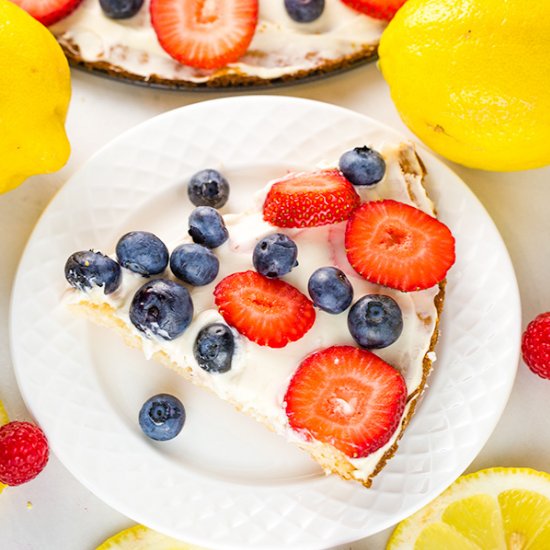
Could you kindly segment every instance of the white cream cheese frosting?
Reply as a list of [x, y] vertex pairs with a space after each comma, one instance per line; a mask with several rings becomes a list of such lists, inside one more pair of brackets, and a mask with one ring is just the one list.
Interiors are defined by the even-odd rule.
[[[224, 74], [231, 73], [270, 80], [301, 71], [314, 69], [328, 61], [335, 61], [359, 53], [367, 46], [377, 44], [386, 23], [355, 11], [338, 0], [326, 0], [325, 9], [319, 20], [306, 24], [294, 22], [287, 14], [283, 0], [259, 0], [259, 20], [254, 36], [247, 53], [237, 62], [229, 65], [222, 70]], [[181, 64], [174, 60], [161, 48], [150, 20], [149, 11], [149, 0], [145, 0], [144, 4], [138, 14], [128, 20], [112, 20], [103, 14], [98, 0], [84, 0], [71, 15], [51, 27], [58, 40], [70, 50], [77, 48], [79, 57], [88, 63], [103, 62], [109, 63], [113, 68], [147, 79], [154, 75], [163, 79], [204, 83], [221, 72], [195, 69]]]
[[[270, 184], [256, 195], [256, 208], [242, 213], [226, 214], [224, 218], [229, 232], [229, 240], [214, 251], [220, 261], [220, 272], [214, 282], [202, 287], [188, 287], [194, 304], [194, 318], [188, 329], [179, 337], [171, 341], [148, 337], [133, 326], [129, 318], [129, 309], [135, 291], [148, 280], [122, 268], [122, 283], [116, 292], [106, 296], [101, 287], [85, 292], [72, 289], [67, 292], [66, 301], [73, 304], [77, 303], [109, 304], [131, 333], [141, 340], [143, 350], [148, 357], [162, 349], [175, 364], [192, 369], [192, 376], [223, 399], [239, 405], [242, 411], [258, 419], [267, 419], [276, 432], [290, 440], [304, 442], [301, 436], [289, 427], [283, 401], [289, 381], [302, 360], [312, 352], [334, 345], [355, 345], [347, 327], [347, 311], [335, 316], [317, 309], [314, 326], [299, 340], [279, 349], [260, 346], [234, 331], [236, 350], [231, 370], [224, 374], [208, 373], [199, 367], [193, 355], [193, 344], [200, 329], [211, 323], [225, 321], [215, 307], [213, 292], [217, 283], [228, 274], [253, 269], [252, 254], [256, 242], [268, 234], [278, 231], [288, 234], [297, 244], [299, 265], [282, 278], [308, 296], [307, 285], [310, 276], [318, 267], [335, 265], [346, 273], [354, 289], [354, 301], [367, 294], [377, 293], [391, 295], [402, 309], [404, 329], [397, 341], [386, 348], [373, 352], [403, 373], [409, 396], [418, 391], [422, 384], [424, 358], [429, 351], [438, 316], [435, 299], [439, 291], [438, 285], [426, 290], [405, 293], [370, 283], [358, 275], [348, 263], [344, 248], [345, 223], [304, 229], [278, 229], [262, 220], [262, 205]], [[413, 205], [433, 215], [434, 208], [424, 189], [421, 177], [404, 174], [399, 161], [398, 148], [387, 146], [381, 151], [388, 167], [384, 179], [372, 188], [358, 191], [363, 201], [389, 198]], [[401, 430], [397, 429], [390, 441], [376, 452], [364, 458], [349, 459], [356, 469], [354, 476], [365, 481], [373, 472], [384, 453], [393, 445]], [[174, 279], [168, 269], [162, 276]], [[402, 416], [406, 419], [410, 402]]]

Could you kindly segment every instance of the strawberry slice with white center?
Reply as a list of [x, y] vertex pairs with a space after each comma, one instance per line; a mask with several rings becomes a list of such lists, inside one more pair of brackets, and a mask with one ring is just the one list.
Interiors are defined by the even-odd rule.
[[151, 21], [161, 47], [173, 58], [183, 64], [202, 69], [216, 69], [238, 60], [247, 50], [253, 38], [258, 19], [258, 0], [151, 0], [150, 9]]
[[263, 212], [264, 220], [278, 227], [311, 227], [337, 223], [347, 219], [360, 202], [360, 198], [350, 182], [336, 169], [325, 169], [317, 171], [291, 174], [273, 183], [268, 193], [263, 206]]
[[45, 26], [51, 25], [66, 17], [78, 7], [82, 0], [10, 0], [29, 13], [33, 17]]
[[300, 365], [291, 380], [284, 399], [288, 419], [290, 427], [310, 440], [314, 439], [333, 446], [351, 458], [362, 458], [376, 451], [387, 443], [398, 427], [406, 404], [407, 390], [403, 377], [397, 370], [371, 352], [350, 346], [334, 346], [309, 355]]
[[427, 289], [442, 281], [455, 261], [455, 240], [449, 228], [437, 219], [414, 207], [394, 200], [364, 202], [352, 215], [346, 225], [345, 244], [347, 257], [352, 267], [363, 277], [371, 282], [406, 292]]
[[281, 348], [294, 341], [298, 340], [313, 326], [316, 314], [312, 302], [293, 286], [279, 279], [269, 279], [254, 271], [233, 273], [220, 281], [214, 291], [215, 301], [220, 313], [227, 322], [250, 340], [262, 346]]

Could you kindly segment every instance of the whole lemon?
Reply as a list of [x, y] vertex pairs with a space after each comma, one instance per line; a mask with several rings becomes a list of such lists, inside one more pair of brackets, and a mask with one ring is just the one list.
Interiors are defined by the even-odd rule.
[[467, 166], [490, 170], [507, 171], [539, 167], [550, 163], [550, 1], [526, 2], [522, 0], [409, 0], [389, 24], [382, 36], [379, 50], [380, 68], [390, 87], [392, 98], [403, 120], [412, 131], [429, 146], [444, 157]]
[[51, 32], [16, 5], [6, 0], [0, 0], [0, 167], [0, 193], [8, 191], [19, 185], [30, 175], [56, 171], [65, 164], [70, 153], [70, 147], [65, 131], [64, 125], [70, 97], [70, 74], [67, 61]]

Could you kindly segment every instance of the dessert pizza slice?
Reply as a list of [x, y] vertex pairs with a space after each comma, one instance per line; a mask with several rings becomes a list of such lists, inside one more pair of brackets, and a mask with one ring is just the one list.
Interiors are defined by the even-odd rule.
[[403, 143], [376, 151], [363, 146], [344, 153], [336, 165], [288, 175], [268, 184], [257, 196], [257, 209], [222, 213], [230, 185], [217, 170], [201, 170], [189, 181], [189, 197], [195, 206], [188, 220], [189, 236], [170, 251], [155, 234], [137, 231], [122, 236], [111, 258], [93, 250], [71, 254], [64, 271], [71, 286], [65, 301], [97, 323], [117, 330], [126, 342], [200, 386], [206, 388], [309, 453], [328, 472], [369, 485], [395, 451], [423, 391], [432, 365], [443, 303], [445, 275], [454, 261], [454, 240], [448, 228], [436, 219], [433, 205], [423, 184], [425, 170], [411, 144]]

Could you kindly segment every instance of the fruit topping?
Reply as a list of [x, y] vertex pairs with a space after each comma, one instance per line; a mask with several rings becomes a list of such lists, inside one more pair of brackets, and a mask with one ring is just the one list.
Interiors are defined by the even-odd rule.
[[155, 235], [151, 233], [143, 231], [134, 231], [128, 233], [121, 237], [116, 246], [116, 252], [117, 258], [121, 266], [134, 272], [147, 277], [151, 275], [162, 273], [168, 265], [169, 255], [168, 249], [162, 241]]
[[29, 13], [33, 17], [45, 26], [49, 26], [66, 17], [78, 7], [82, 0], [13, 0], [13, 2]]
[[550, 312], [539, 314], [533, 321], [531, 321], [523, 334], [521, 347], [523, 359], [528, 368], [539, 376], [546, 379], [550, 379]]
[[193, 316], [193, 304], [189, 292], [183, 285], [169, 280], [155, 279], [144, 284], [135, 294], [131, 304], [129, 313], [130, 319], [136, 328], [148, 336], [154, 335], [166, 340], [173, 340], [182, 334], [190, 324]]
[[151, 22], [161, 46], [168, 54], [179, 62], [196, 68], [207, 69], [216, 69], [238, 60], [247, 50], [254, 35], [258, 19], [258, 0], [151, 0], [150, 8]]
[[184, 406], [178, 398], [168, 394], [158, 394], [148, 399], [143, 405], [139, 413], [139, 424], [145, 435], [154, 440], [159, 441], [164, 441], [171, 440], [179, 434], [184, 424], [186, 416]]
[[297, 247], [293, 240], [281, 233], [277, 233], [266, 236], [256, 244], [253, 254], [253, 264], [256, 270], [261, 274], [269, 278], [277, 278], [289, 273], [292, 269], [298, 265], [297, 258]]
[[73, 253], [68, 259], [65, 265], [65, 276], [67, 281], [74, 287], [81, 291], [85, 291], [90, 289], [95, 286], [104, 287], [104, 294], [109, 294], [115, 291], [120, 286], [121, 278], [121, 269], [119, 264], [115, 261], [99, 252], [90, 250]]
[[281, 348], [294, 341], [298, 340], [312, 327], [315, 320], [315, 311], [310, 300], [290, 284], [278, 279], [269, 279], [253, 271], [233, 273], [222, 280], [216, 287], [214, 294], [217, 307], [227, 323], [250, 340], [262, 346]]
[[342, 0], [342, 2], [354, 9], [371, 17], [384, 20], [391, 20], [400, 7], [407, 1], [405, 0]]
[[215, 279], [219, 271], [219, 261], [212, 251], [204, 246], [193, 243], [187, 243], [179, 246], [174, 249], [170, 257], [170, 267], [175, 276], [179, 279], [193, 286], [200, 286], [207, 285]]
[[376, 151], [365, 146], [361, 147], [357, 147], [344, 153], [339, 160], [339, 167], [344, 176], [354, 185], [359, 186], [370, 186], [376, 184], [384, 177], [386, 169], [386, 165], [382, 156]]
[[392, 200], [364, 202], [352, 215], [346, 225], [345, 244], [347, 258], [354, 269], [368, 281], [400, 290], [405, 292], [426, 289], [442, 281], [455, 260], [455, 241], [449, 229], [435, 218], [414, 207]]
[[342, 312], [350, 306], [353, 298], [353, 288], [347, 277], [340, 269], [333, 267], [321, 267], [312, 274], [308, 282], [308, 291], [314, 305], [327, 312], [333, 314], [337, 314]]
[[348, 314], [348, 328], [353, 338], [361, 347], [369, 349], [379, 349], [387, 347], [396, 341], [402, 333], [403, 327], [403, 321], [401, 309], [394, 299], [389, 296], [376, 294], [364, 296], [353, 305]]
[[299, 23], [309, 23], [319, 18], [322, 14], [325, 7], [325, 0], [284, 0], [284, 4], [287, 12], [290, 18]]
[[300, 365], [291, 380], [284, 399], [289, 425], [308, 439], [312, 438], [335, 447], [351, 458], [362, 458], [377, 450], [388, 442], [398, 426], [406, 403], [407, 389], [403, 377], [397, 370], [369, 351], [349, 346], [334, 346], [309, 355]]
[[263, 214], [265, 221], [279, 227], [310, 227], [337, 223], [347, 219], [360, 202], [360, 198], [350, 183], [335, 169], [326, 169], [307, 173], [295, 173], [273, 183], [268, 193], [263, 206]]
[[188, 196], [191, 202], [196, 206], [208, 206], [218, 209], [225, 205], [229, 197], [230, 190], [228, 181], [217, 170], [211, 169], [204, 169], [194, 174], [191, 178], [188, 185]]
[[203, 327], [198, 334], [193, 347], [194, 356], [199, 366], [207, 372], [216, 373], [225, 373], [231, 369], [235, 345], [232, 331], [227, 325], [220, 323], [215, 323]]
[[137, 14], [141, 8], [145, 0], [99, 0], [103, 13], [108, 17], [114, 19], [125, 19], [130, 18]]
[[200, 206], [193, 210], [189, 217], [189, 233], [195, 243], [203, 245], [209, 248], [217, 248], [227, 240], [229, 236], [225, 223], [222, 217], [214, 208], [207, 206]]
[[48, 461], [49, 455], [48, 442], [42, 430], [37, 426], [28, 422], [12, 421], [0, 427], [0, 482], [10, 486], [20, 485], [33, 479], [42, 471]]

